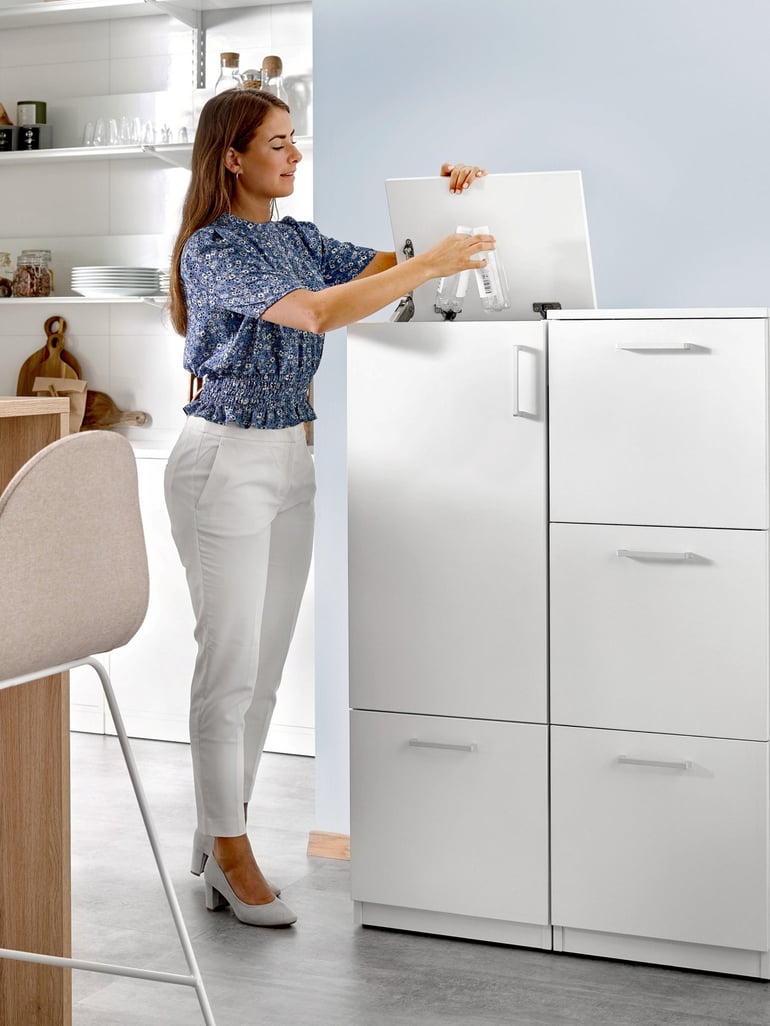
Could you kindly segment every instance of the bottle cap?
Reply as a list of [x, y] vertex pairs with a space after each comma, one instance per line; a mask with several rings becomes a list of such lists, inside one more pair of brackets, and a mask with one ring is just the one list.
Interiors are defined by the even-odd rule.
[[282, 73], [282, 61], [280, 57], [273, 55], [269, 55], [264, 58], [262, 64], [263, 73], [266, 73], [268, 77], [279, 77]]
[[238, 67], [240, 55], [234, 52], [224, 52], [220, 54], [221, 62], [227, 67]]

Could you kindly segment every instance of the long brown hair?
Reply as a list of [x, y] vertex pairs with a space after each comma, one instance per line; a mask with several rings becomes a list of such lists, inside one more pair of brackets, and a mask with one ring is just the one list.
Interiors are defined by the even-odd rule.
[[193, 233], [230, 209], [236, 178], [225, 166], [225, 155], [230, 147], [241, 153], [246, 150], [256, 131], [271, 109], [277, 107], [288, 112], [288, 104], [271, 94], [257, 90], [231, 89], [208, 100], [201, 110], [192, 153], [191, 179], [183, 205], [181, 225], [172, 253], [170, 269], [169, 306], [171, 323], [178, 334], [185, 335], [187, 327], [187, 310], [180, 272], [180, 262], [183, 246]]

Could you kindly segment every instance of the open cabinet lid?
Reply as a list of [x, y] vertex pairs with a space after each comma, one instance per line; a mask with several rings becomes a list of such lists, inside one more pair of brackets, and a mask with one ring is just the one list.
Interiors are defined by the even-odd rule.
[[[573, 171], [491, 174], [479, 180], [460, 196], [449, 192], [447, 177], [388, 179], [385, 184], [395, 247], [399, 262], [406, 259], [404, 248], [408, 239], [418, 254], [461, 226], [487, 226], [497, 241], [497, 256], [504, 266], [510, 300], [510, 308], [488, 313], [483, 310], [475, 281], [471, 278], [458, 320], [533, 320], [542, 317], [532, 304], [557, 303], [564, 309], [595, 309], [596, 299], [581, 172]], [[434, 309], [438, 282], [433, 280], [413, 291], [415, 321], [441, 321], [442, 317]]]

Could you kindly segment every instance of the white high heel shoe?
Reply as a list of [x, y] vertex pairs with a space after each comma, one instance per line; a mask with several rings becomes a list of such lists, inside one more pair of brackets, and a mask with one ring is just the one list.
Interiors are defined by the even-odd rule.
[[240, 900], [235, 894], [224, 873], [213, 855], [206, 859], [203, 873], [206, 886], [206, 907], [212, 912], [229, 904], [238, 920], [247, 925], [270, 927], [288, 926], [296, 922], [297, 916], [288, 906], [277, 897], [266, 904], [250, 905]]
[[[191, 863], [191, 874], [198, 876], [203, 874], [206, 863], [213, 851], [214, 837], [210, 835], [203, 834], [196, 828], [194, 835]], [[281, 889], [266, 877], [264, 878], [266, 882], [277, 898], [281, 893]]]

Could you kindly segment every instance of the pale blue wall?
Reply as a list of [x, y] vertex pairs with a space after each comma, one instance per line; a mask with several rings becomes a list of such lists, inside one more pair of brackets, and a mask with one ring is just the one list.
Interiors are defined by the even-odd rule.
[[[385, 177], [435, 174], [442, 159], [474, 160], [496, 171], [581, 169], [583, 177], [600, 307], [770, 306], [770, 88], [770, 3], [766, 0], [487, 0], [479, 5], [453, 0], [313, 0], [315, 111], [315, 217], [325, 233], [391, 249], [383, 184]], [[319, 829], [347, 831], [346, 637], [344, 487], [344, 341], [330, 337], [317, 388], [319, 477], [317, 563], [318, 614], [317, 803]]]

